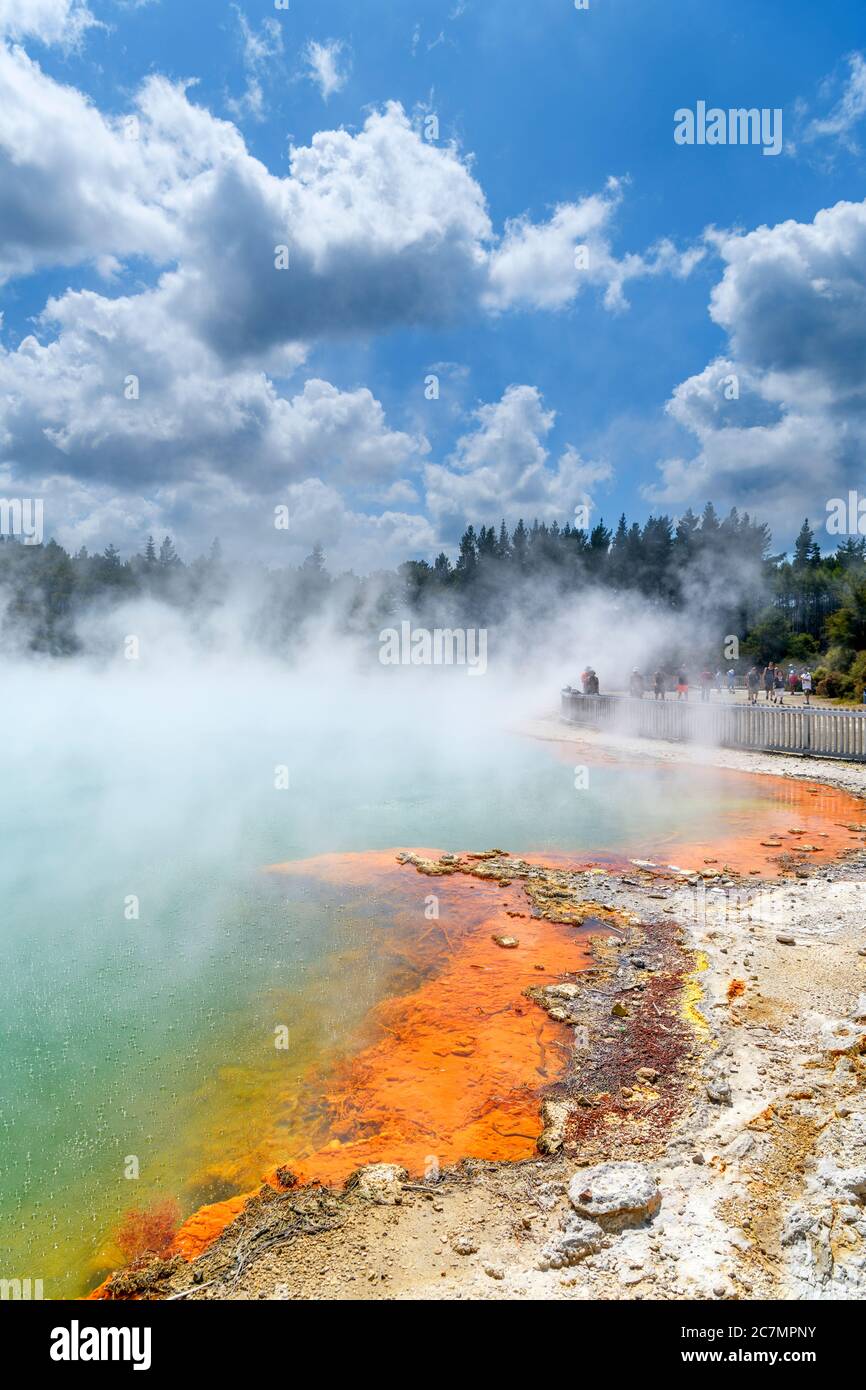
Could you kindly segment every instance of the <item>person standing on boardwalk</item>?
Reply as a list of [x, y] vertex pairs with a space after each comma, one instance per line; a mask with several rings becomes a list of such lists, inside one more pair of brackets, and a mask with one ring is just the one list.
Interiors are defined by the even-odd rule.
[[750, 705], [756, 705], [758, 700], [759, 686], [760, 678], [758, 668], [753, 665], [747, 674], [746, 683], [747, 683], [748, 701]]
[[709, 702], [712, 682], [713, 679], [712, 674], [708, 669], [704, 669], [700, 674], [699, 680], [700, 684], [700, 697], [702, 702]]
[[785, 684], [785, 679], [781, 667], [777, 667], [775, 675], [775, 700], [780, 706], [784, 704]]
[[680, 669], [677, 674], [676, 683], [677, 700], [684, 700], [688, 701], [689, 692], [688, 677], [685, 669]]
[[666, 697], [666, 681], [664, 672], [660, 669], [657, 669], [653, 678], [653, 686], [655, 699], [664, 701]]
[[766, 667], [763, 674], [763, 682], [766, 700], [770, 701], [774, 698], [775, 686], [775, 665], [771, 662]]
[[801, 673], [800, 681], [805, 700], [805, 705], [810, 707], [813, 684], [813, 679], [811, 671], [808, 668]]
[[645, 683], [644, 678], [637, 668], [634, 668], [630, 678], [629, 687], [632, 698], [642, 699], [645, 692]]
[[734, 668], [730, 668], [727, 673], [727, 689], [729, 694], [733, 696], [735, 695], [736, 687], [736, 673]]

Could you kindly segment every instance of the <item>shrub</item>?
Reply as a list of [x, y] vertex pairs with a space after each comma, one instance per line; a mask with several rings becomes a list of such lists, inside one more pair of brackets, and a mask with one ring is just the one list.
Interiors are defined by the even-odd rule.
[[170, 1198], [155, 1202], [145, 1208], [133, 1208], [127, 1211], [115, 1236], [115, 1240], [127, 1265], [135, 1265], [149, 1255], [164, 1256], [172, 1241], [180, 1221], [180, 1211], [176, 1201]]
[[863, 692], [866, 687], [866, 651], [862, 651], [856, 655], [850, 669], [849, 678], [853, 686], [853, 695], [856, 700], [862, 700]]
[[819, 697], [833, 699], [848, 697], [854, 688], [850, 678], [846, 673], [836, 670], [832, 670], [816, 685], [816, 692]]
[[788, 655], [794, 663], [806, 663], [813, 662], [818, 655], [820, 649], [817, 640], [809, 633], [797, 633], [788, 643]]
[[841, 646], [834, 646], [827, 652], [825, 663], [830, 672], [846, 673], [849, 669], [854, 655], [853, 651], [849, 648]]

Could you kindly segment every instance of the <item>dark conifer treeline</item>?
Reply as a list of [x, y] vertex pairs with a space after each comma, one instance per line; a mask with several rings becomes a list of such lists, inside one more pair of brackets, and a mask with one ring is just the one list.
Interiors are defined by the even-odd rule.
[[771, 539], [768, 527], [734, 510], [722, 521], [710, 503], [699, 518], [690, 510], [676, 523], [665, 515], [629, 525], [624, 514], [613, 532], [601, 520], [592, 530], [534, 522], [529, 529], [521, 520], [510, 535], [506, 527], [483, 526], [477, 533], [470, 525], [462, 536], [455, 565], [442, 553], [432, 566], [416, 560], [401, 567], [412, 595], [418, 600], [445, 592], [470, 595], [475, 614], [493, 619], [525, 588], [545, 586], [565, 595], [596, 585], [617, 593], [637, 592], [655, 606], [678, 609], [693, 604], [700, 593], [723, 608], [735, 591], [744, 617], [765, 603]]
[[857, 676], [858, 654], [866, 651], [866, 538], [845, 539], [832, 554], [823, 554], [806, 521], [790, 556], [773, 554], [769, 526], [734, 509], [722, 519], [710, 503], [698, 518], [690, 509], [679, 520], [653, 515], [641, 525], [622, 516], [614, 529], [600, 522], [589, 530], [555, 523], [467, 526], [453, 562], [444, 552], [432, 561], [408, 560], [394, 570], [361, 578], [350, 572], [332, 577], [319, 544], [300, 567], [280, 569], [225, 559], [217, 540], [206, 555], [185, 564], [168, 536], [158, 546], [150, 536], [141, 553], [125, 561], [113, 545], [95, 556], [82, 549], [73, 557], [54, 541], [36, 547], [8, 541], [0, 545], [1, 644], [59, 656], [81, 650], [81, 619], [98, 628], [99, 616], [122, 601], [143, 597], [159, 600], [197, 619], [212, 613], [240, 586], [256, 593], [254, 637], [272, 643], [289, 640], [324, 611], [346, 631], [372, 632], [401, 614], [427, 620], [492, 626], [508, 617], [549, 613], [553, 604], [577, 602], [581, 594], [601, 589], [624, 600], [636, 594], [649, 608], [700, 615], [720, 632], [738, 634], [746, 660], [789, 659], [823, 664], [841, 695]]

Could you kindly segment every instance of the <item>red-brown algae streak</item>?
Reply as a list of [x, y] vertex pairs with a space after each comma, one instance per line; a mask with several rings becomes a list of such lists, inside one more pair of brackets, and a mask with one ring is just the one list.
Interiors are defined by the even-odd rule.
[[[431, 1157], [443, 1167], [468, 1156], [492, 1160], [514, 1160], [533, 1155], [540, 1130], [540, 1093], [565, 1072], [571, 1033], [524, 997], [526, 987], [584, 969], [590, 963], [586, 941], [574, 927], [532, 918], [522, 888], [457, 875], [429, 880], [395, 863], [393, 851], [323, 857], [273, 870], [380, 887], [383, 876], [398, 875], [403, 890], [417, 888], [419, 942], [435, 933], [442, 943], [437, 972], [408, 995], [384, 1001], [373, 1011], [380, 1038], [337, 1067], [326, 1087], [327, 1127], [319, 1145], [284, 1157], [301, 1182], [339, 1185], [359, 1166], [384, 1161], [402, 1164], [413, 1175], [422, 1176]], [[180, 1229], [173, 1249], [190, 1259], [202, 1252], [234, 1218], [252, 1193], [200, 1209]], [[439, 919], [424, 919], [424, 899], [433, 892], [439, 901]], [[493, 935], [517, 937], [519, 946], [507, 950], [494, 942]]]

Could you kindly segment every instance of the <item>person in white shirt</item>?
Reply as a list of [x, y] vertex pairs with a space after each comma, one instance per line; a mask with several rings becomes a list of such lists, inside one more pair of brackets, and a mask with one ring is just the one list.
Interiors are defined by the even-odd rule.
[[802, 689], [805, 699], [805, 703], [808, 707], [811, 702], [811, 697], [813, 680], [811, 671], [807, 669], [801, 673], [800, 677]]

